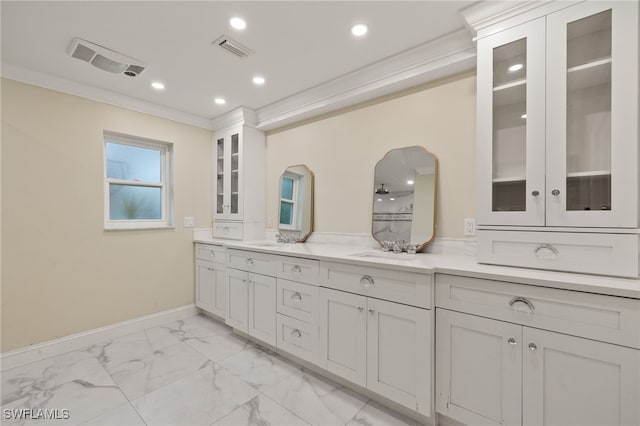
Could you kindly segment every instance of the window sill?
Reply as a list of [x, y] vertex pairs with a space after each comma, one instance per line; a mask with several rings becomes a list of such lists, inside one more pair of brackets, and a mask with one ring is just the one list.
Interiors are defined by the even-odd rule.
[[150, 230], [170, 230], [175, 229], [175, 225], [139, 225], [133, 226], [111, 225], [105, 225], [103, 230], [108, 232], [113, 231], [129, 231]]

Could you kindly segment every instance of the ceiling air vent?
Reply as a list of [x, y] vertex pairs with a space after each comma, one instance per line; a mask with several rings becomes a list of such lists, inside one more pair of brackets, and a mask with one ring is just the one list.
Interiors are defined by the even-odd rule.
[[240, 58], [245, 58], [254, 53], [252, 50], [225, 35], [223, 35], [216, 40], [212, 44], [216, 45], [227, 51]]
[[83, 61], [89, 63], [99, 69], [116, 74], [122, 74], [133, 77], [137, 76], [148, 66], [140, 61], [117, 52], [87, 41], [79, 38], [74, 38], [67, 52], [72, 57]]

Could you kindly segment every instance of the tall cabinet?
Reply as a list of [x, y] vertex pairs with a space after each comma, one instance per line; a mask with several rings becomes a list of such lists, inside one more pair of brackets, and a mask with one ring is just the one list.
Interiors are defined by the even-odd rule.
[[478, 31], [478, 128], [477, 147], [478, 169], [478, 237], [480, 262], [634, 277], [638, 276], [639, 179], [638, 118], [638, 2], [598, 2], [586, 1], [577, 4], [568, 2], [540, 2], [536, 9], [523, 11]]
[[264, 239], [265, 193], [265, 134], [253, 126], [252, 112], [244, 108], [239, 108], [216, 122], [215, 127], [224, 126], [214, 132], [213, 139], [213, 166], [214, 210], [213, 237], [243, 240]]

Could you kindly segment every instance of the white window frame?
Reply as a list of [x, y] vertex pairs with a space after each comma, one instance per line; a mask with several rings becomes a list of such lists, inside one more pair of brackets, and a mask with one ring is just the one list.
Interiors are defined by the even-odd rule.
[[[292, 199], [281, 198], [282, 192], [282, 186], [280, 186], [280, 201], [278, 213], [278, 223], [279, 229], [285, 230], [298, 231], [300, 230], [298, 213], [299, 207], [299, 192], [300, 176], [296, 174], [288, 172], [286, 172], [282, 175], [281, 180], [286, 177], [287, 178], [293, 180]], [[293, 205], [292, 214], [292, 225], [284, 224], [280, 223], [280, 216], [281, 206], [282, 202]]]
[[[105, 131], [103, 135], [104, 197], [104, 230], [129, 230], [173, 228], [173, 143], [165, 142]], [[141, 148], [160, 150], [160, 182], [144, 182], [135, 180], [117, 179], [107, 177], [107, 143], [113, 143]], [[110, 186], [113, 184], [141, 187], [152, 187], [161, 189], [161, 219], [141, 220], [134, 219], [126, 220], [110, 220]]]

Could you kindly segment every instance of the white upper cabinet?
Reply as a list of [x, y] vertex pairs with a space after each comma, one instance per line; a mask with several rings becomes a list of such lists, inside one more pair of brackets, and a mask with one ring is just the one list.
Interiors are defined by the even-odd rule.
[[545, 97], [544, 18], [539, 19], [478, 41], [478, 110], [477, 114], [478, 132], [478, 224], [544, 226], [545, 205], [544, 144]]
[[241, 168], [242, 168], [242, 156], [240, 140], [242, 135], [241, 128], [237, 128], [217, 135], [214, 139], [215, 180], [216, 188], [215, 208], [214, 217], [217, 219], [234, 219], [238, 220], [242, 219], [243, 199], [241, 196], [243, 187]]
[[478, 39], [478, 225], [499, 225], [571, 227], [638, 228], [638, 2], [592, 2], [586, 1]]

